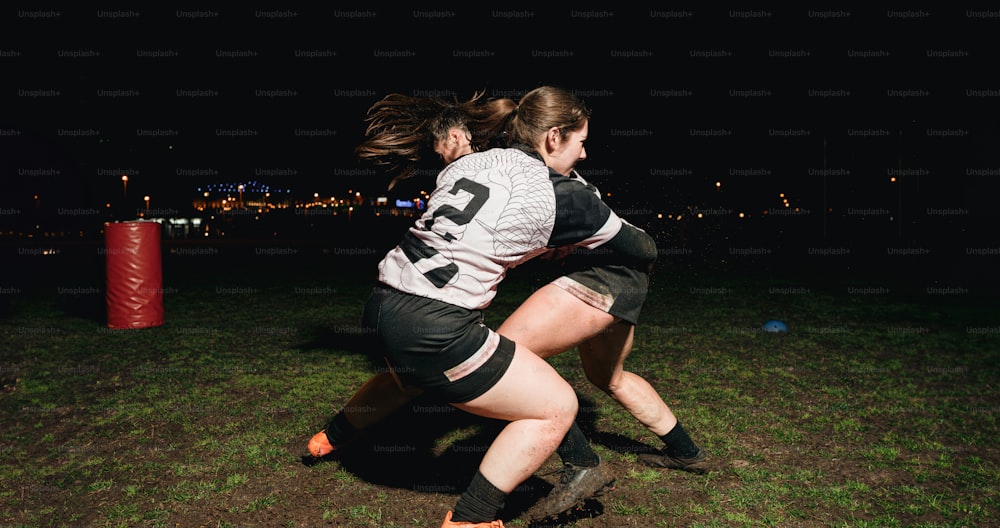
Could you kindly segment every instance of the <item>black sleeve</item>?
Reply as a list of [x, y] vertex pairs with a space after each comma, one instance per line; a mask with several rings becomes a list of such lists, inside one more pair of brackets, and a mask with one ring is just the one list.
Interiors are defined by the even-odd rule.
[[652, 237], [640, 229], [627, 223], [623, 223], [621, 230], [612, 240], [594, 249], [579, 248], [564, 258], [564, 270], [577, 270], [596, 267], [607, 267], [611, 266], [631, 269], [644, 273], [651, 273], [657, 257], [657, 251], [655, 243]]
[[549, 248], [574, 245], [581, 245], [591, 247], [607, 243], [614, 236], [621, 221], [601, 199], [595, 188], [576, 179], [559, 175], [550, 170], [550, 179], [553, 185], [555, 196], [555, 219], [552, 232], [548, 244]]
[[601, 247], [625, 259], [620, 263], [643, 269], [650, 270], [657, 257], [657, 249], [654, 239], [647, 233], [627, 223], [623, 223], [622, 227], [617, 235]]

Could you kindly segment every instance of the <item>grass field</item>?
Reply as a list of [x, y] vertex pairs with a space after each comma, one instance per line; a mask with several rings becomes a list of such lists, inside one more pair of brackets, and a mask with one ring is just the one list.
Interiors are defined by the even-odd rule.
[[[105, 328], [100, 268], [92, 262], [69, 269], [56, 266], [23, 288], [8, 288], [0, 324], [2, 343], [0, 410], [0, 527], [247, 527], [252, 526], [437, 527], [463, 488], [498, 425], [421, 401], [372, 433], [341, 460], [308, 466], [300, 460], [307, 440], [371, 373], [357, 320], [370, 286], [376, 256], [322, 252], [226, 259], [209, 254], [166, 255], [164, 269], [165, 325], [138, 331]], [[653, 470], [639, 464], [635, 453], [658, 446], [658, 439], [585, 380], [572, 351], [551, 360], [581, 395], [580, 422], [616, 474], [616, 489], [558, 522], [570, 527], [664, 526], [981, 527], [1000, 526], [1000, 423], [1000, 309], [993, 295], [928, 295], [924, 283], [891, 276], [861, 279], [851, 274], [774, 275], [689, 267], [657, 270], [629, 366], [656, 386], [697, 441], [711, 454], [714, 471], [702, 476]], [[545, 267], [514, 271], [486, 316], [493, 327], [543, 280]], [[528, 526], [516, 515], [550, 485], [543, 471], [512, 495], [504, 522], [509, 526]], [[761, 332], [762, 322], [782, 318], [791, 330], [784, 335]]]

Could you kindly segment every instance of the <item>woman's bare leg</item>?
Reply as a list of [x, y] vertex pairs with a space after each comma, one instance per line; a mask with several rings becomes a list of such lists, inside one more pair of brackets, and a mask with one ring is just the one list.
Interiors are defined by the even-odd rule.
[[640, 454], [639, 460], [650, 466], [687, 471], [700, 474], [706, 472], [706, 455], [691, 439], [669, 407], [654, 388], [642, 377], [624, 369], [624, 362], [632, 350], [635, 326], [624, 322], [608, 322], [611, 316], [581, 300], [569, 292], [550, 285], [530, 297], [501, 327], [500, 331], [515, 340], [530, 343], [537, 348], [536, 352], [548, 357], [576, 345], [588, 380], [615, 400], [649, 430], [663, 440], [665, 448], [660, 452]]
[[551, 357], [574, 347], [578, 347], [584, 370], [590, 381], [624, 407], [654, 434], [662, 435], [674, 427], [677, 419], [655, 389], [642, 377], [624, 370], [624, 362], [631, 351], [634, 337], [634, 325], [617, 321], [615, 317], [586, 303], [562, 288], [549, 284], [532, 294], [498, 329], [498, 333], [526, 346], [543, 357]]
[[[355, 431], [360, 431], [378, 423], [401, 408], [424, 391], [411, 387], [403, 388], [391, 372], [383, 371], [373, 376], [358, 389], [341, 410], [340, 414]], [[309, 442], [307, 448], [311, 455], [318, 458], [332, 453], [341, 444], [349, 442], [351, 438], [344, 438], [339, 442], [331, 442], [326, 429], [315, 434]]]
[[543, 359], [518, 343], [513, 359], [505, 375], [486, 393], [468, 402], [452, 405], [461, 410], [484, 417], [509, 421], [487, 450], [480, 465], [481, 474], [501, 491], [509, 493], [539, 469], [554, 452], [575, 419], [578, 406], [577, 396], [567, 382]]
[[641, 423], [658, 436], [668, 433], [677, 423], [677, 419], [656, 390], [642, 377], [624, 369], [624, 362], [631, 351], [634, 337], [634, 326], [626, 323], [616, 323], [607, 330], [580, 344], [578, 348], [584, 370], [589, 380], [621, 405]]
[[526, 347], [545, 358], [564, 352], [601, 333], [615, 322], [616, 318], [608, 313], [589, 305], [562, 288], [549, 283], [535, 292], [518, 307], [498, 328], [497, 332]]

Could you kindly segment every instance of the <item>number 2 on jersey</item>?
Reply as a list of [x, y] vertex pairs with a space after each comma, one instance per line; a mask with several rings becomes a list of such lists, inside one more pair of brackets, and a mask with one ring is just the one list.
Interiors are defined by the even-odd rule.
[[[422, 229], [430, 232], [436, 220], [440, 217], [445, 217], [460, 226], [468, 224], [476, 215], [489, 198], [490, 192], [489, 187], [466, 178], [459, 178], [448, 192], [456, 196], [460, 190], [470, 193], [473, 197], [463, 209], [459, 209], [449, 204], [443, 205], [435, 210], [430, 219], [425, 220]], [[415, 265], [421, 260], [434, 257], [441, 253], [408, 231], [401, 246], [410, 261]], [[438, 288], [442, 288], [449, 283], [458, 272], [458, 267], [453, 261], [422, 273], [426, 278]], [[456, 239], [450, 232], [436, 233], [443, 239], [450, 242]]]

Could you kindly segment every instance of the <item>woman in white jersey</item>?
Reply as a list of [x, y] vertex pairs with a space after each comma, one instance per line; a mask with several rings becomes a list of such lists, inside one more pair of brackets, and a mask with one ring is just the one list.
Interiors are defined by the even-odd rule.
[[[645, 270], [656, 251], [637, 229], [629, 228], [617, 238], [639, 248], [639, 252], [627, 248], [624, 253], [634, 266], [609, 265], [596, 270], [581, 268], [538, 292], [501, 326], [501, 334], [513, 336], [516, 342], [522, 334], [525, 340], [541, 345], [534, 352], [547, 356], [564, 350], [582, 341], [592, 342], [581, 344], [581, 357], [590, 379], [614, 396], [614, 388], [636, 385], [632, 383], [620, 383], [627, 374], [620, 366], [631, 345], [631, 332], [645, 293]], [[408, 282], [416, 285], [415, 290], [430, 283], [434, 288], [419, 293], [440, 299], [445, 291], [451, 290], [449, 299], [467, 298], [466, 306], [475, 306], [492, 297], [493, 288], [506, 269], [531, 256], [532, 250], [520, 254], [515, 240], [529, 241], [524, 247], [533, 247], [538, 244], [529, 240], [546, 232], [544, 206], [532, 205], [533, 192], [524, 193], [507, 184], [500, 192], [508, 197], [506, 203], [518, 202], [517, 208], [508, 207], [494, 219], [499, 227], [480, 233], [479, 240], [494, 243], [493, 257], [463, 257], [465, 266], [459, 266], [450, 253], [449, 244], [458, 240], [469, 241], [467, 223], [484, 221], [472, 213], [487, 207], [481, 198], [491, 186], [479, 187], [460, 172], [454, 172], [443, 190], [454, 189], [453, 200], [423, 219], [423, 228], [413, 228], [405, 241], [383, 263], [383, 274], [399, 278], [400, 289], [405, 289]], [[484, 142], [469, 145], [478, 138], [496, 136], [497, 122], [485, 117], [496, 114], [497, 106], [514, 105], [510, 100], [496, 100], [470, 107], [468, 103], [451, 108], [443, 102], [439, 118], [426, 123], [413, 118], [413, 107], [429, 100], [396, 95], [385, 99], [375, 106], [378, 110], [368, 131], [390, 125], [435, 138], [434, 148], [446, 162], [472, 150], [485, 148]], [[597, 191], [577, 177], [568, 179], [557, 178], [541, 186], [552, 185], [551, 194], [558, 205], [546, 248], [566, 243], [586, 244], [587, 236], [601, 241], [601, 229], [618, 223], [602, 204], [591, 207]], [[531, 105], [522, 103], [520, 113], [532, 118], [521, 121], [522, 136], [529, 136], [540, 131], [553, 133], [535, 148], [521, 148], [538, 159], [546, 157], [572, 175], [572, 165], [586, 154], [581, 146], [575, 160], [571, 150], [557, 148], [568, 127], [558, 127], [554, 130], [533, 129], [525, 123], [537, 122], [539, 116], [531, 114]], [[568, 469], [576, 470], [563, 482], [568, 485], [549, 507], [552, 513], [557, 513], [588, 497], [608, 480], [602, 471], [588, 472], [587, 465], [572, 466], [563, 455]], [[366, 416], [352, 415], [350, 422], [344, 421], [344, 413], [339, 413], [325, 430], [317, 435], [310, 444], [310, 452], [317, 456], [325, 455], [339, 441], [335, 439], [345, 429], [363, 428], [368, 425]], [[382, 392], [380, 405], [350, 405], [351, 408], [380, 409], [399, 407], [385, 401], [387, 393], [395, 392], [401, 395], [400, 403], [407, 401], [408, 394], [386, 384], [385, 376], [375, 376], [351, 401], [371, 401], [372, 397], [364, 398], [365, 393]], [[646, 393], [630, 391], [635, 396], [653, 397], [666, 411], [635, 416], [641, 420], [655, 416], [660, 423], [674, 417], [651, 388]], [[545, 331], [530, 323], [545, 313], [546, 308], [556, 308], [544, 321], [557, 317], [572, 321], [573, 325], [557, 324]], [[399, 143], [392, 143], [391, 150], [373, 148], [377, 143], [368, 142], [370, 158], [385, 159], [387, 154], [400, 154]], [[410, 330], [420, 329], [421, 333], [437, 334], [440, 324], [416, 322]], [[459, 385], [482, 387], [491, 382], [471, 377]], [[608, 346], [626, 349], [587, 356], [585, 350], [597, 350]], [[406, 324], [394, 324], [403, 334], [390, 338], [409, 342]], [[502, 166], [513, 167], [509, 162], [496, 158], [488, 162], [492, 170]], [[581, 448], [578, 437], [577, 451], [583, 449], [599, 462], [584, 440]], [[420, 234], [436, 233], [427, 244], [421, 241]], [[417, 151], [407, 151], [402, 158], [419, 159]], [[433, 225], [448, 222], [448, 229], [435, 232]], [[459, 109], [468, 116], [448, 116], [449, 111]], [[517, 179], [520, 185], [529, 185], [530, 179]], [[548, 91], [547, 87], [535, 94], [542, 98]], [[470, 266], [472, 273], [462, 274], [461, 268]], [[619, 330], [601, 331], [610, 326], [619, 327]], [[616, 398], [631, 411], [624, 398]], [[545, 156], [534, 154], [540, 147]], [[451, 340], [453, 336], [445, 335], [442, 339]], [[519, 120], [515, 118], [511, 124], [517, 126]], [[469, 194], [464, 198], [454, 197], [461, 194]], [[389, 413], [376, 411], [381, 417]], [[343, 426], [337, 428], [338, 417]], [[524, 219], [515, 220], [520, 213]], [[491, 254], [485, 250], [480, 256]], [[429, 348], [436, 349], [436, 343]]]

